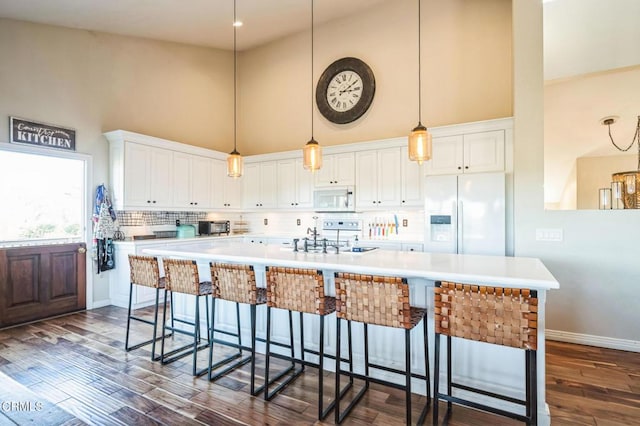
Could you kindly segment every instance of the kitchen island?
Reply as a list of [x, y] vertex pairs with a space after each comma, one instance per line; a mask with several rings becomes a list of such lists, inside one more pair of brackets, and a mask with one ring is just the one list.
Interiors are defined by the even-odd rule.
[[[539, 302], [538, 323], [538, 419], [540, 424], [549, 424], [549, 413], [545, 400], [545, 303], [547, 290], [559, 288], [559, 284], [539, 259], [495, 256], [461, 255], [380, 250], [361, 253], [341, 252], [337, 255], [332, 248], [328, 254], [298, 252], [276, 245], [255, 245], [228, 241], [204, 242], [144, 249], [143, 253], [160, 257], [174, 257], [197, 260], [202, 279], [209, 276], [208, 261], [252, 264], [256, 271], [258, 285], [264, 285], [264, 271], [266, 266], [285, 266], [323, 270], [327, 294], [333, 294], [333, 272], [348, 272], [406, 277], [411, 288], [411, 304], [429, 308], [429, 338], [433, 339], [433, 283], [439, 280], [537, 290]], [[524, 352], [512, 348], [454, 339], [453, 350], [454, 377], [459, 381], [518, 398], [524, 398]], [[398, 368], [404, 365], [402, 334], [389, 329], [372, 327], [370, 334], [370, 357], [372, 362]], [[305, 346], [317, 350], [318, 334], [316, 322], [310, 317], [305, 323]], [[217, 309], [218, 320], [231, 329], [235, 326], [234, 309]], [[360, 328], [354, 326], [354, 362], [358, 366], [363, 350]], [[329, 320], [326, 340], [328, 353], [335, 352], [335, 323]], [[188, 317], [192, 315], [189, 308], [190, 303], [177, 299], [175, 308], [177, 312]], [[477, 401], [512, 410], [514, 405], [476, 396]], [[288, 336], [286, 327], [276, 327], [273, 332], [275, 338], [285, 340]], [[421, 356], [415, 355], [412, 359], [412, 370], [420, 372]], [[265, 328], [264, 315], [259, 314], [258, 334], [263, 335]], [[412, 352], [419, 353], [420, 338], [412, 341]], [[425, 393], [425, 386], [415, 381], [414, 392]], [[274, 318], [274, 324], [286, 324], [286, 316]], [[248, 321], [243, 320], [243, 336], [248, 334]], [[336, 366], [326, 362], [326, 369], [332, 369]], [[389, 379], [385, 372], [379, 376]], [[433, 349], [433, 341], [428, 343]]]

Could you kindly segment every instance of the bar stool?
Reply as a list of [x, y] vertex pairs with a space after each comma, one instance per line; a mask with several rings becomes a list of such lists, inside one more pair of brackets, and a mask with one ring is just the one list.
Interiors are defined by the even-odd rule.
[[[323, 420], [335, 404], [335, 399], [324, 409], [323, 375], [324, 357], [335, 359], [337, 358], [324, 352], [324, 334], [325, 316], [335, 312], [335, 298], [325, 295], [322, 271], [284, 267], [267, 267], [267, 325], [266, 348], [265, 385], [265, 400], [270, 400], [285, 387], [295, 380], [304, 370], [305, 366], [318, 367], [318, 419]], [[271, 352], [271, 344], [276, 343], [271, 341], [271, 308], [283, 309], [288, 311], [291, 355], [287, 356]], [[318, 315], [320, 320], [319, 335], [319, 351], [304, 348], [303, 317], [304, 313]], [[292, 310], [300, 313], [300, 349], [301, 359], [295, 357], [292, 320]], [[291, 366], [278, 373], [275, 378], [269, 379], [269, 369], [271, 356], [292, 362]], [[290, 372], [294, 373], [281, 383], [270, 393], [268, 386]], [[304, 359], [306, 352], [318, 356], [318, 363], [313, 363]], [[352, 386], [350, 382], [339, 394], [343, 395]], [[351, 363], [351, 345], [349, 345], [349, 363]], [[349, 343], [351, 340], [351, 330], [349, 326]], [[296, 364], [301, 365], [296, 370]]]
[[[166, 292], [165, 285], [165, 278], [159, 276], [159, 267], [157, 257], [132, 255], [129, 255], [130, 275], [130, 288], [127, 324], [125, 342], [125, 350], [128, 352], [152, 343], [151, 354], [151, 360], [156, 361], [161, 358], [155, 356], [155, 349], [156, 341], [163, 337], [156, 337], [157, 332], [159, 300], [160, 289]], [[155, 300], [154, 321], [132, 315], [132, 297], [134, 285], [155, 288], [156, 295]], [[139, 321], [146, 324], [153, 325], [153, 337], [149, 340], [129, 346], [129, 339], [131, 320]]]
[[[251, 370], [250, 389], [251, 395], [255, 396], [263, 390], [264, 385], [256, 389], [255, 384], [255, 359], [256, 337], [256, 306], [266, 304], [266, 288], [257, 288], [254, 270], [253, 266], [210, 262], [213, 296], [211, 310], [211, 334], [209, 340], [209, 360], [208, 377], [210, 381], [214, 381], [246, 363], [251, 361]], [[237, 333], [231, 333], [215, 329], [215, 310], [217, 300], [236, 302], [236, 315]], [[250, 309], [251, 331], [251, 338], [250, 355], [243, 357], [242, 351], [247, 348], [242, 345], [239, 307], [240, 303], [249, 305]], [[214, 343], [221, 343], [228, 346], [235, 346], [239, 352], [228, 356], [213, 365], [213, 351]], [[215, 339], [215, 331], [237, 337], [238, 345], [232, 345], [228, 342]], [[214, 370], [233, 361], [237, 360], [221, 371], [214, 374]]]
[[[532, 290], [492, 287], [446, 282], [436, 282], [435, 295], [435, 339], [434, 398], [433, 423], [438, 424], [438, 400], [448, 401], [446, 418], [450, 415], [453, 403], [524, 421], [529, 425], [537, 425], [537, 374], [536, 361], [537, 339], [537, 292]], [[525, 350], [525, 386], [526, 400], [522, 400], [453, 382], [451, 367], [451, 343], [452, 337], [472, 340], [523, 349]], [[483, 395], [521, 405], [526, 406], [526, 415], [522, 415], [453, 396], [452, 392], [454, 388]], [[447, 335], [447, 394], [439, 393], [440, 335]]]
[[[163, 364], [167, 364], [189, 355], [193, 354], [193, 376], [199, 376], [207, 372], [208, 368], [197, 371], [197, 357], [198, 351], [209, 346], [209, 337], [211, 330], [209, 316], [208, 296], [212, 294], [212, 285], [210, 281], [200, 281], [196, 262], [192, 260], [182, 260], [163, 258], [166, 281], [166, 290], [170, 292], [172, 297], [174, 293], [186, 294], [195, 296], [195, 318], [193, 323], [188, 321], [175, 319], [175, 321], [194, 326], [193, 332], [186, 331], [175, 327], [166, 325], [166, 305], [167, 299], [165, 291], [163, 319], [163, 329], [171, 329], [173, 333], [179, 333], [193, 337], [193, 343], [185, 345], [166, 354], [164, 353], [165, 341], [163, 336], [161, 347], [161, 360]], [[201, 341], [199, 300], [201, 296], [205, 296], [207, 332], [205, 344], [198, 345]]]
[[[336, 357], [340, 357], [340, 332], [341, 320], [356, 321], [364, 324], [364, 352], [365, 375], [349, 373], [354, 377], [365, 380], [364, 386], [345, 409], [343, 413], [340, 412], [340, 396], [336, 396], [335, 422], [340, 424], [365, 394], [371, 382], [397, 387], [405, 390], [406, 419], [407, 426], [411, 424], [411, 377], [425, 380], [426, 384], [427, 401], [419, 417], [418, 424], [422, 424], [431, 401], [430, 389], [427, 323], [426, 319], [427, 309], [409, 306], [409, 289], [406, 278], [366, 275], [347, 273], [335, 273], [337, 332], [337, 352]], [[405, 329], [405, 370], [400, 370], [380, 365], [369, 363], [368, 336], [368, 328], [369, 324]], [[422, 321], [423, 327], [425, 375], [411, 373], [411, 338], [410, 331]], [[371, 368], [402, 375], [406, 378], [404, 386], [369, 376], [369, 368]], [[342, 371], [338, 362], [336, 372], [336, 390], [339, 385]]]

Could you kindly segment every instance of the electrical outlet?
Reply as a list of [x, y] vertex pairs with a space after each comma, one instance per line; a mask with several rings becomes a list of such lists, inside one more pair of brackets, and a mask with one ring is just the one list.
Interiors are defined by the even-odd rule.
[[564, 241], [563, 240], [563, 230], [558, 228], [537, 228], [536, 231], [536, 241], [560, 242]]
[[264, 221], [263, 221], [265, 226], [269, 225], [268, 224], [268, 219], [266, 218], [265, 217]]
[[403, 219], [402, 222], [402, 226], [404, 227], [408, 227], [408, 219]]
[[298, 227], [299, 226], [301, 225], [301, 221], [300, 219], [296, 219], [296, 223]]

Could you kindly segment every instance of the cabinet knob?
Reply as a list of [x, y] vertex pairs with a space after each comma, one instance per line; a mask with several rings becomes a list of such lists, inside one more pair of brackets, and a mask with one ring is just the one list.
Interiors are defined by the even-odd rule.
[[194, 201], [194, 205], [197, 205], [199, 203], [195, 202]]
[[463, 168], [460, 166], [458, 166], [458, 170], [461, 170]]
[[469, 169], [469, 166], [465, 166], [465, 169]]
[[156, 200], [153, 200], [152, 203], [156, 203]]
[[405, 200], [400, 201], [403, 203], [405, 203]]
[[151, 203], [151, 201], [149, 200], [147, 200], [147, 203]]

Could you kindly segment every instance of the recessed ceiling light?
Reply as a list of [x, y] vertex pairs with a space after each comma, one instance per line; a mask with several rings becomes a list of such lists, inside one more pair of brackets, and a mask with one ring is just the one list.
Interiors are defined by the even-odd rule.
[[233, 24], [234, 27], [240, 27], [244, 24], [240, 21], [235, 21]]

